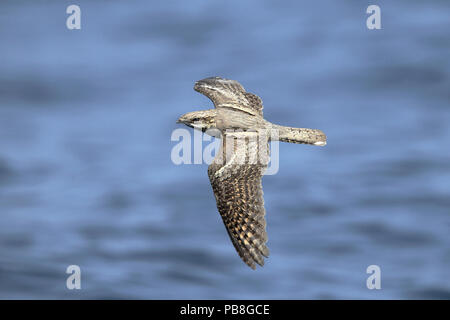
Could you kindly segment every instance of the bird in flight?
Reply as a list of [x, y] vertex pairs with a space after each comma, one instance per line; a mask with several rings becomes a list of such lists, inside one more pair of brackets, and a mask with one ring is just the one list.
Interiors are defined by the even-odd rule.
[[193, 89], [208, 97], [214, 104], [214, 109], [190, 112], [181, 116], [177, 122], [222, 139], [221, 147], [208, 169], [208, 174], [216, 200], [218, 210], [222, 218], [229, 236], [236, 250], [241, 258], [250, 268], [255, 269], [257, 265], [264, 266], [264, 257], [269, 257], [269, 250], [266, 245], [267, 239], [263, 193], [261, 180], [269, 161], [268, 142], [272, 140], [302, 144], [322, 146], [326, 145], [326, 135], [320, 130], [316, 129], [296, 128], [277, 125], [264, 119], [262, 101], [257, 95], [247, 92], [239, 82], [218, 77], [210, 77], [196, 82]]

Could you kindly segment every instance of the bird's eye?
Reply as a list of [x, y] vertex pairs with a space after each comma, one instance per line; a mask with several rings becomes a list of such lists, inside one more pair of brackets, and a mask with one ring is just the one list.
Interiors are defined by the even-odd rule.
[[197, 118], [193, 118], [192, 121], [195, 122], [199, 121], [201, 119]]

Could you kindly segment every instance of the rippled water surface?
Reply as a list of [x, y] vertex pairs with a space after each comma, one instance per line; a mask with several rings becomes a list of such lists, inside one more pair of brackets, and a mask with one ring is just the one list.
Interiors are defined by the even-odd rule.
[[[333, 299], [450, 298], [450, 73], [450, 26], [448, 1], [377, 1], [382, 11], [382, 30], [368, 31], [365, 25], [367, 1], [266, 2], [182, 1], [156, 4], [145, 1], [77, 1], [82, 11], [82, 30], [68, 31], [65, 24], [68, 1], [11, 1], [0, 2], [0, 298], [146, 298]], [[266, 119], [285, 125], [320, 128], [328, 134], [328, 145], [324, 148], [280, 143], [280, 172], [263, 178], [271, 255], [264, 267], [253, 272], [240, 261], [228, 238], [217, 210], [206, 172], [207, 165], [174, 165], [170, 159], [172, 131], [179, 127], [174, 121], [185, 112], [212, 107], [209, 100], [192, 90], [194, 81], [213, 75], [236, 79], [263, 99]], [[78, 264], [82, 271], [82, 290], [66, 290], [66, 266]], [[366, 289], [366, 267], [373, 264], [381, 266], [382, 290]]]

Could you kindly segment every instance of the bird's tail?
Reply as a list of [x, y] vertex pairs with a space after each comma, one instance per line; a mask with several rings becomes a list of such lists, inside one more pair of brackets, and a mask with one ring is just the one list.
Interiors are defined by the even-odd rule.
[[326, 140], [327, 140], [326, 136], [322, 131], [317, 129], [299, 128], [289, 127], [276, 125], [272, 128], [277, 131], [278, 135], [278, 140], [284, 142], [296, 143], [301, 144], [308, 144], [320, 146], [324, 146], [327, 144]]

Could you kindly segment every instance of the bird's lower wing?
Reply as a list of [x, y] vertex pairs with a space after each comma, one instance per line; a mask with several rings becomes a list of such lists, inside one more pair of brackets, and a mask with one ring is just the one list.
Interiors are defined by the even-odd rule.
[[[268, 257], [269, 251], [266, 246], [267, 238], [263, 193], [261, 179], [267, 165], [246, 160], [243, 161], [244, 153], [259, 152], [248, 142], [241, 143], [235, 139], [235, 145], [231, 147], [228, 140], [224, 135], [221, 149], [213, 162], [207, 170], [217, 203], [217, 207], [231, 240], [239, 255], [247, 265], [253, 269], [257, 268], [255, 264], [264, 265], [264, 257]], [[234, 151], [226, 160], [226, 145]]]

